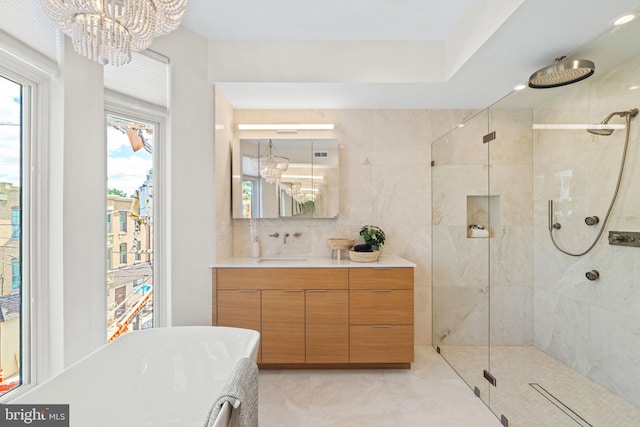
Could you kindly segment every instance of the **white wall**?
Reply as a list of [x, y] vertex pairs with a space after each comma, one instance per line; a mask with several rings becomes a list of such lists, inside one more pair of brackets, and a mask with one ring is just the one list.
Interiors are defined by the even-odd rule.
[[170, 316], [172, 325], [211, 325], [211, 275], [210, 266], [214, 259], [214, 212], [215, 208], [214, 191], [215, 172], [214, 167], [214, 88], [207, 80], [207, 43], [205, 39], [186, 29], [181, 29], [155, 40], [150, 48], [170, 58], [171, 77], [169, 103], [170, 107], [167, 128], [169, 139], [166, 156], [169, 187], [169, 192], [166, 196], [169, 204], [167, 222], [169, 226], [167, 237], [170, 285]]
[[65, 37], [64, 63], [62, 67], [64, 122], [63, 141], [55, 141], [56, 145], [64, 151], [62, 199], [63, 215], [61, 251], [63, 257], [64, 317], [64, 362], [67, 366], [103, 344], [106, 336], [106, 316], [102, 315], [106, 306], [105, 282], [106, 260], [105, 254], [106, 242], [105, 224], [106, 212], [105, 184], [106, 174], [106, 152], [104, 122], [103, 71], [101, 66], [75, 54], [69, 39]]

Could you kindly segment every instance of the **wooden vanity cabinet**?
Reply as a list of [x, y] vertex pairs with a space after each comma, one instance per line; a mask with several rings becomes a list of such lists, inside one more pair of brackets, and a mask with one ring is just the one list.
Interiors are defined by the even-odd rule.
[[261, 348], [259, 362], [262, 367], [342, 367], [361, 365], [395, 367], [409, 367], [413, 359], [413, 267], [380, 268], [357, 267], [353, 268], [217, 268], [213, 273], [214, 295], [214, 325], [233, 326], [258, 330], [261, 334]]
[[[264, 365], [285, 364], [306, 364], [347, 363], [349, 355], [348, 350], [349, 323], [348, 318], [348, 270], [335, 268], [220, 268], [214, 274], [215, 294], [218, 298], [214, 301], [215, 325], [246, 327], [257, 330], [261, 333], [261, 357], [258, 362]], [[259, 306], [247, 296], [250, 289], [256, 289]], [[251, 307], [240, 307], [243, 298]]]

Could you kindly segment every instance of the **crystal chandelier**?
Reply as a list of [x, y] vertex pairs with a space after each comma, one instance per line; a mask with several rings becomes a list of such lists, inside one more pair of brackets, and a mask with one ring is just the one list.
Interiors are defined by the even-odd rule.
[[281, 177], [282, 173], [287, 170], [289, 163], [289, 158], [284, 157], [273, 154], [275, 150], [271, 140], [269, 140], [268, 149], [268, 153], [267, 155], [252, 159], [253, 166], [268, 183], [274, 183]]
[[143, 50], [151, 44], [153, 37], [169, 33], [179, 26], [185, 11], [188, 0], [41, 0], [46, 14], [52, 19], [65, 34], [71, 37], [75, 52], [104, 65], [109, 64], [119, 66], [131, 62], [131, 52]]

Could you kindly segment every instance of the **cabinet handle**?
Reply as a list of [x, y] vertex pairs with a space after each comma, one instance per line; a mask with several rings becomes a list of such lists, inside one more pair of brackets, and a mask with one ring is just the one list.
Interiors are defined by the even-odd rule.
[[249, 293], [258, 292], [258, 290], [256, 289], [240, 289], [242, 290], [238, 290], [238, 292], [243, 293]]
[[391, 292], [391, 289], [376, 289], [374, 290], [372, 291], [374, 292]]
[[307, 292], [321, 293], [325, 293], [329, 291], [326, 289], [315, 289], [313, 290], [307, 290]]
[[281, 291], [285, 292], [302, 292], [302, 290], [300, 289], [286, 289]]
[[376, 328], [391, 328], [394, 326], [390, 325], [374, 325], [371, 327]]

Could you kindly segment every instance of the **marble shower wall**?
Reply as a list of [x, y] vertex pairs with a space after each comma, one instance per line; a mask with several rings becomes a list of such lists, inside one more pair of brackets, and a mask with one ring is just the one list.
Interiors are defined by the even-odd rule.
[[[586, 249], [597, 235], [599, 226], [589, 227], [584, 224], [584, 217], [595, 215], [604, 218], [615, 188], [625, 137], [625, 130], [617, 130], [610, 136], [595, 136], [583, 131], [536, 131], [534, 135], [534, 250], [535, 284], [534, 293], [535, 345], [580, 372], [640, 407], [640, 357], [640, 249], [609, 245], [606, 237], [609, 230], [640, 231], [640, 118], [634, 118], [632, 124], [625, 170], [618, 197], [603, 237], [589, 254], [581, 257], [572, 257], [561, 253], [552, 246], [547, 232], [547, 200], [555, 200], [555, 219], [563, 228], [554, 233], [560, 246], [572, 252], [580, 252]], [[607, 74], [586, 80], [577, 90], [570, 91], [537, 109], [534, 116], [536, 123], [599, 123], [611, 112], [640, 107], [640, 90], [629, 89], [638, 86], [639, 59], [635, 59]], [[593, 269], [600, 271], [600, 279], [592, 282], [586, 279], [585, 273]], [[623, 124], [624, 119], [614, 118], [610, 123]]]
[[[422, 110], [234, 110], [234, 129], [240, 123], [335, 123], [335, 131], [298, 132], [295, 138], [336, 138], [340, 145], [340, 212], [337, 219], [260, 219], [256, 221], [262, 256], [329, 256], [330, 252], [326, 245], [327, 237], [344, 237], [359, 238], [359, 229], [366, 224], [378, 225], [386, 232], [387, 240], [382, 252], [398, 255], [415, 263], [415, 342], [419, 345], [431, 345], [431, 203], [430, 182], [431, 140], [443, 134], [473, 112], [468, 111]], [[233, 224], [233, 256], [248, 256], [250, 240], [249, 220], [234, 219]], [[234, 138], [283, 138], [281, 134], [236, 131]], [[285, 245], [282, 238], [284, 232], [294, 235], [295, 231], [303, 234], [298, 238], [289, 238]], [[276, 232], [280, 234], [279, 238], [268, 237]]]

